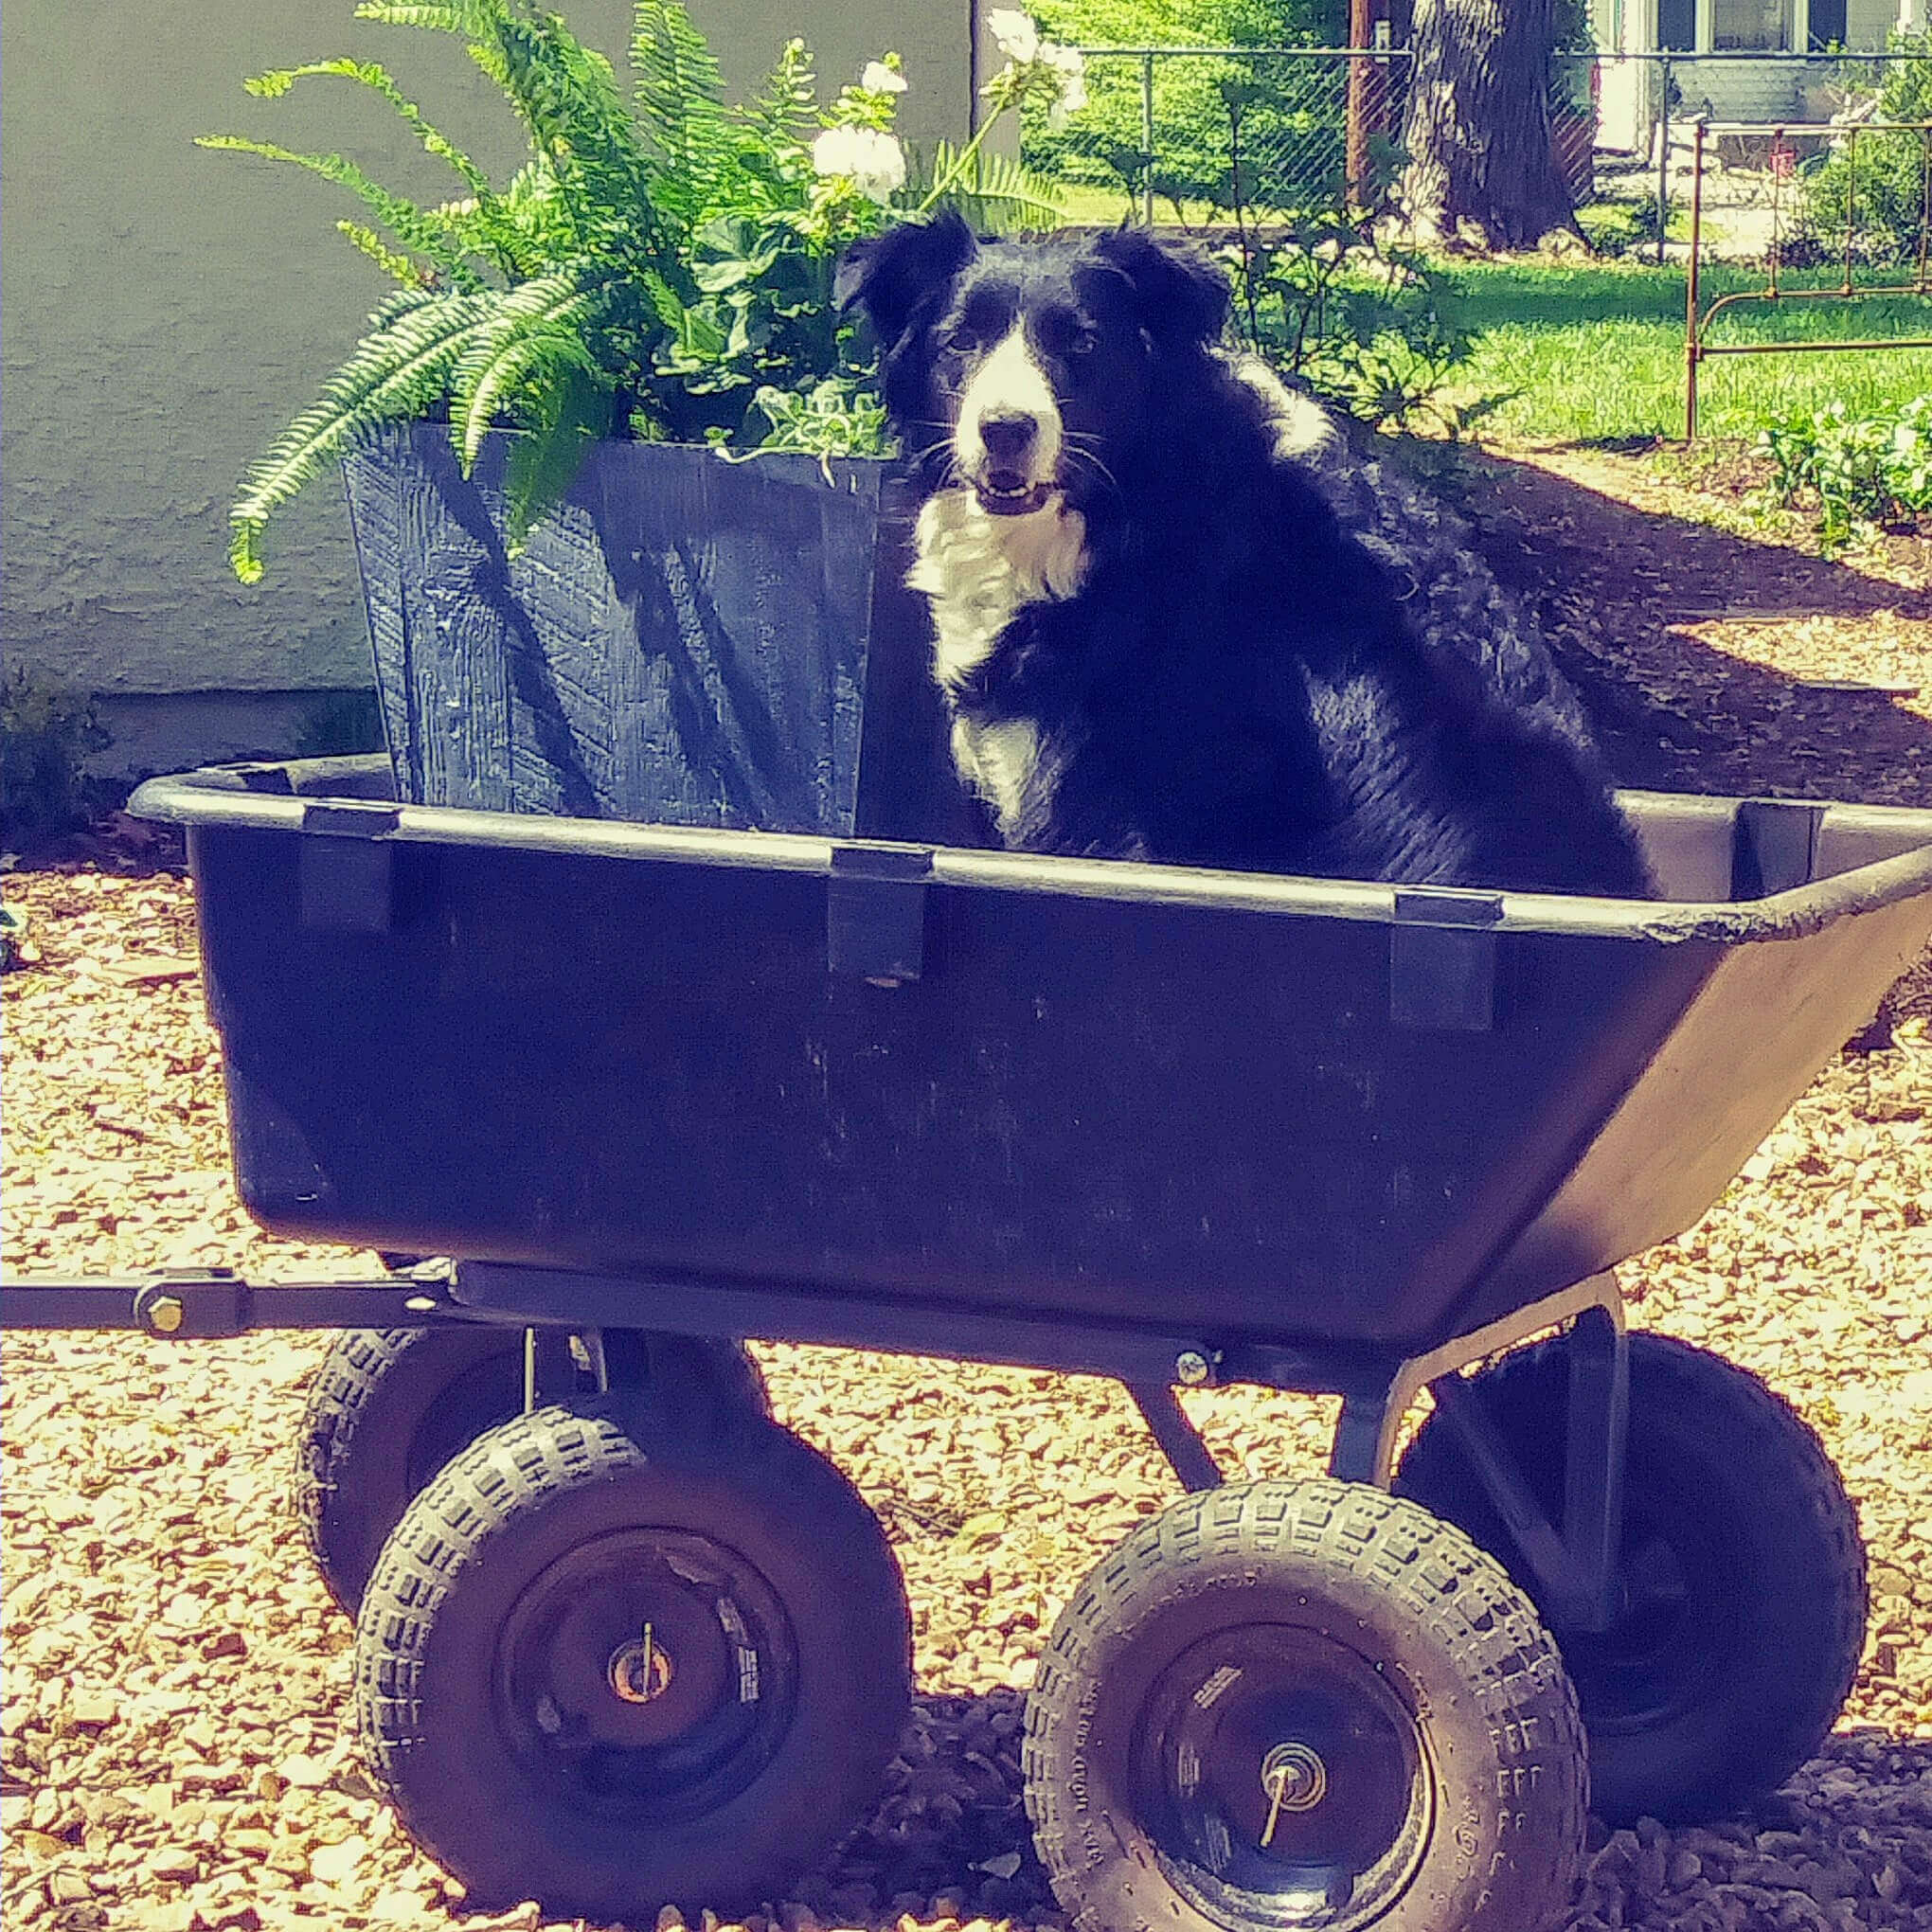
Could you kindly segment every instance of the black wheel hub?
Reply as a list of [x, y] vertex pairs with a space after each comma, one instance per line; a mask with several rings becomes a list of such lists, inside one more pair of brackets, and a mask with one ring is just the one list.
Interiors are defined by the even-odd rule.
[[1222, 1631], [1191, 1646], [1158, 1679], [1138, 1729], [1136, 1775], [1136, 1804], [1174, 1887], [1207, 1916], [1228, 1925], [1341, 1929], [1368, 1923], [1402, 1893], [1421, 1865], [1434, 1824], [1433, 1786], [1417, 1722], [1386, 1675], [1346, 1643], [1304, 1626], [1252, 1624]]
[[1561, 1641], [1591, 1731], [1601, 1736], [1653, 1732], [1701, 1703], [1733, 1644], [1739, 1608], [1735, 1590], [1726, 1589], [1708, 1536], [1700, 1541], [1684, 1524], [1653, 1521], [1630, 1512], [1618, 1565], [1620, 1601], [1617, 1620], [1606, 1633], [1565, 1632]]
[[531, 1582], [504, 1623], [496, 1655], [494, 1715], [512, 1751], [549, 1792], [563, 1780], [575, 1802], [599, 1815], [668, 1823], [711, 1812], [744, 1789], [773, 1757], [790, 1722], [798, 1686], [796, 1645], [782, 1606], [766, 1580], [736, 1551], [703, 1536], [667, 1529], [615, 1531], [571, 1549]]

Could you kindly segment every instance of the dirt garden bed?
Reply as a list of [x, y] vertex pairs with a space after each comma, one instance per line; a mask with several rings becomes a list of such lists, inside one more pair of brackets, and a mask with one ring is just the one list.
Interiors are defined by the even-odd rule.
[[[309, 1569], [291, 1510], [291, 1447], [320, 1338], [267, 1336], [179, 1348], [134, 1336], [11, 1337], [4, 1354], [5, 1922], [10, 1929], [535, 1926], [535, 1909], [478, 1918], [375, 1803], [345, 1731], [350, 1630]], [[1640, 1926], [1682, 1932], [1932, 1925], [1932, 1025], [1908, 1002], [1888, 1046], [1830, 1065], [1703, 1223], [1627, 1271], [1641, 1323], [1714, 1348], [1768, 1377], [1818, 1429], [1857, 1500], [1871, 1554], [1874, 1607], [1864, 1671], [1827, 1751], [1752, 1815], [1695, 1829], [1601, 1834], [1576, 1927]], [[1019, 1809], [1019, 1705], [1047, 1628], [1087, 1567], [1177, 1489], [1122, 1395], [1096, 1381], [803, 1349], [761, 1350], [778, 1415], [838, 1458], [886, 1519], [912, 1591], [921, 1701], [879, 1811], [834, 1864], [771, 1906], [781, 1932], [985, 1922], [1058, 1925]], [[1515, 454], [1481, 462], [1460, 488], [1502, 569], [1535, 591], [1630, 782], [1932, 803], [1932, 562], [1905, 546], [1829, 564], [1739, 528], [1634, 456]], [[7, 978], [6, 1266], [98, 1274], [215, 1261], [282, 1278], [342, 1272], [350, 1257], [269, 1241], [243, 1221], [226, 1179], [217, 1043], [201, 1011], [188, 886], [170, 875], [111, 877], [96, 867], [9, 880], [37, 958]], [[1256, 1474], [1319, 1468], [1328, 1406], [1308, 1399], [1218, 1391], [1187, 1401], [1225, 1467]], [[1820, 689], [1852, 680], [1917, 686], [1912, 696]]]

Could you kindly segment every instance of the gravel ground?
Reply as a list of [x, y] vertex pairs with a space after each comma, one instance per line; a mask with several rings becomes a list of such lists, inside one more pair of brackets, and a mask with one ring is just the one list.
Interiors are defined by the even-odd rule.
[[[9, 1337], [4, 1377], [6, 1924], [21, 1928], [462, 1924], [535, 1926], [536, 1912], [476, 1918], [372, 1799], [345, 1730], [351, 1630], [313, 1577], [291, 1510], [292, 1447], [320, 1338], [269, 1335], [181, 1347], [131, 1335]], [[1889, 1049], [1830, 1066], [1700, 1226], [1629, 1269], [1641, 1323], [1722, 1350], [1780, 1386], [1822, 1435], [1858, 1502], [1874, 1565], [1874, 1613], [1865, 1670], [1828, 1751], [1754, 1816], [1697, 1831], [1620, 1833], [1599, 1850], [1577, 1924], [1694, 1928], [1932, 1925], [1932, 1036], [1914, 1018]], [[1016, 1762], [1020, 1700], [1046, 1633], [1086, 1568], [1177, 1490], [1121, 1394], [1101, 1381], [773, 1346], [760, 1350], [780, 1418], [838, 1457], [886, 1521], [912, 1592], [921, 1703], [881, 1810], [832, 1867], [775, 1905], [784, 1930], [980, 1919], [1057, 1924], [1023, 1827]], [[80, 874], [10, 881], [42, 957], [6, 979], [9, 1121], [4, 1174], [9, 1269], [104, 1273], [214, 1261], [285, 1279], [355, 1269], [357, 1257], [268, 1240], [244, 1221], [225, 1176], [217, 1044], [201, 1012], [186, 885]], [[1315, 1473], [1322, 1460], [1327, 1406], [1315, 1400], [1221, 1390], [1187, 1400], [1225, 1466], [1254, 1474]]]
[[[313, 1576], [292, 1512], [293, 1453], [307, 1379], [327, 1339], [274, 1335], [178, 1347], [132, 1335], [9, 1338], [0, 1409], [4, 1470], [4, 1923], [18, 1930], [538, 1926], [537, 1909], [477, 1916], [376, 1804], [346, 1731], [351, 1629]], [[1915, 1000], [1887, 1048], [1832, 1064], [1702, 1224], [1625, 1270], [1638, 1323], [1714, 1349], [1766, 1376], [1818, 1430], [1857, 1502], [1872, 1565], [1873, 1614], [1858, 1685], [1825, 1752], [1751, 1815], [1701, 1828], [1594, 1834], [1591, 1871], [1572, 1926], [1702, 1932], [1932, 1925], [1932, 1027]], [[1104, 1382], [850, 1352], [760, 1347], [778, 1417], [837, 1457], [886, 1521], [911, 1590], [920, 1700], [879, 1810], [834, 1862], [750, 1923], [750, 1931], [1061, 1923], [1026, 1837], [1017, 1766], [1020, 1705], [1046, 1631], [1085, 1571], [1126, 1531], [1178, 1493], [1125, 1398]], [[356, 1273], [371, 1259], [268, 1240], [242, 1217], [227, 1180], [217, 1044], [200, 1010], [188, 888], [177, 879], [80, 872], [9, 879], [38, 958], [6, 978], [6, 1268], [98, 1275], [213, 1262], [280, 1279]], [[1776, 635], [1799, 661], [1776, 664], [1749, 617], [1601, 635], [1617, 606], [1612, 584], [1589, 611], [1593, 644], [1632, 687], [1699, 723], [1701, 756], [1776, 790], [1779, 741], [1828, 795], [1925, 798], [1920, 721], [1932, 720], [1932, 626], [1872, 595], [1886, 665], [1923, 678], [1925, 694], [1893, 712], [1914, 757], [1871, 775], [1845, 762], [1811, 713], [1749, 684], [1752, 661], [1790, 678], [1855, 671], [1861, 629]], [[1315, 1400], [1225, 1390], [1186, 1399], [1226, 1470], [1311, 1475], [1322, 1466], [1330, 1407]], [[1716, 658], [1739, 667], [1753, 710], [1705, 701]], [[1677, 551], [1733, 577], [1725, 540], [1690, 530]], [[1849, 738], [1869, 744], [1869, 701], [1855, 700]], [[1674, 760], [1680, 745], [1650, 732], [1651, 756]], [[1597, 496], [1577, 494], [1563, 514], [1596, 515]]]

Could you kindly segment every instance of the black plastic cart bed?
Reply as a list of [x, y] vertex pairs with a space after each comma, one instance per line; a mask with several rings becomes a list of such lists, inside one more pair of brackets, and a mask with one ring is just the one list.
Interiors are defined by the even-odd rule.
[[[210, 1006], [223, 1037], [240, 1190], [265, 1226], [300, 1237], [459, 1259], [374, 1282], [276, 1289], [220, 1277], [6, 1287], [5, 1320], [216, 1335], [271, 1324], [347, 1326], [312, 1403], [304, 1503], [324, 1573], [358, 1621], [358, 1712], [369, 1757], [412, 1831], [473, 1887], [597, 1917], [770, 1898], [856, 1819], [897, 1740], [909, 1689], [904, 1590], [878, 1525], [840, 1474], [770, 1419], [743, 1334], [1093, 1370], [1125, 1382], [1190, 1494], [1106, 1559], [1053, 1632], [1029, 1708], [1027, 1798], [1048, 1873], [1082, 1926], [1531, 1928], [1563, 1908], [1578, 1871], [1586, 1790], [1607, 1816], [1712, 1813], [1778, 1781], [1818, 1742], [1848, 1689], [1864, 1629], [1863, 1559], [1851, 1509], [1816, 1441], [1777, 1396], [1717, 1358], [1624, 1329], [1613, 1267], [1693, 1221], [1932, 933], [1932, 812], [1631, 796], [1667, 901], [1641, 903], [1309, 882], [871, 843], [396, 807], [368, 760], [215, 770], [145, 786], [134, 809], [188, 826]], [[1331, 1480], [1224, 1486], [1172, 1389], [1238, 1380], [1342, 1395]], [[1435, 1407], [1398, 1467], [1397, 1423], [1424, 1386]]]

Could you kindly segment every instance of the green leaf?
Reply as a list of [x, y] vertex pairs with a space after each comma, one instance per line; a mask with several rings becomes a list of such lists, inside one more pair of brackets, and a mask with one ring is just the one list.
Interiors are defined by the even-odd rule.
[[390, 25], [410, 26], [450, 32], [479, 40], [485, 37], [502, 13], [502, 7], [488, 0], [423, 0], [423, 4], [388, 4], [388, 0], [364, 0], [355, 8], [355, 17]]
[[391, 105], [420, 140], [426, 152], [447, 162], [459, 172], [481, 201], [492, 198], [491, 184], [481, 169], [429, 122], [416, 105], [404, 97], [387, 71], [378, 63], [340, 58], [274, 71], [243, 83], [248, 92], [272, 98], [287, 93], [297, 79], [307, 77], [347, 78], [378, 94]]
[[343, 219], [336, 224], [337, 230], [356, 248], [405, 287], [418, 288], [426, 286], [433, 277], [434, 271], [406, 255], [390, 248], [374, 230]]
[[321, 398], [285, 429], [249, 469], [232, 510], [231, 562], [242, 582], [255, 582], [262, 573], [257, 538], [272, 513], [294, 496], [303, 485], [353, 444], [387, 423], [416, 415], [442, 395], [448, 377], [466, 345], [487, 325], [492, 308], [488, 295], [424, 295], [396, 296], [377, 314], [385, 318], [324, 385]]
[[817, 128], [815, 80], [810, 52], [803, 39], [789, 41], [758, 97], [737, 109], [738, 117], [756, 139], [755, 152], [806, 146]]
[[353, 163], [339, 154], [300, 153], [268, 143], [233, 135], [196, 136], [195, 145], [211, 150], [243, 152], [294, 165], [347, 188], [358, 197], [404, 245], [426, 257], [459, 288], [472, 292], [483, 286], [482, 278], [465, 259], [467, 250], [447, 223], [375, 183]]
[[521, 390], [538, 372], [553, 382], [564, 362], [577, 361], [595, 377], [598, 367], [575, 331], [594, 307], [595, 292], [584, 287], [578, 272], [567, 268], [525, 283], [495, 302], [492, 314], [464, 349], [452, 371], [452, 434], [468, 474], [500, 408], [520, 397]]
[[657, 192], [688, 229], [709, 198], [725, 152], [728, 123], [724, 105], [724, 78], [713, 54], [683, 7], [662, 0], [636, 0], [630, 57], [636, 79], [634, 96], [638, 123], [658, 162]]
[[506, 472], [505, 521], [507, 544], [512, 555], [522, 549], [533, 527], [560, 502], [577, 474], [588, 446], [608, 431], [611, 413], [611, 393], [580, 363], [567, 363], [554, 371], [554, 380], [538, 399], [533, 428], [513, 441]]
[[[955, 208], [973, 224], [993, 233], [1057, 226], [1064, 217], [1057, 186], [1009, 157], [981, 150], [972, 160], [956, 185], [941, 198], [939, 206]], [[908, 182], [908, 192], [918, 201], [931, 183], [943, 179], [959, 165], [960, 152], [946, 140], [936, 142], [930, 167], [920, 170], [920, 180]]]

